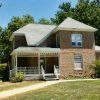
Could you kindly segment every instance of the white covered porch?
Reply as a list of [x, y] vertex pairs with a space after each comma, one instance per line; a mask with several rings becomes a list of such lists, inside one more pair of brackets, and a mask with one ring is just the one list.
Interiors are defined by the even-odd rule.
[[10, 74], [16, 74], [18, 72], [23, 72], [25, 75], [26, 76], [30, 77], [31, 76], [37, 79], [38, 77], [39, 79], [42, 75], [43, 78], [43, 74], [47, 74], [45, 75], [49, 74], [47, 75], [51, 74], [51, 75], [55, 73], [58, 74], [56, 73], [60, 74], [60, 66], [59, 68], [60, 62], [60, 49], [58, 48], [47, 48], [43, 47], [45, 48], [41, 47], [20, 47], [16, 49], [11, 53], [12, 59], [12, 69]]

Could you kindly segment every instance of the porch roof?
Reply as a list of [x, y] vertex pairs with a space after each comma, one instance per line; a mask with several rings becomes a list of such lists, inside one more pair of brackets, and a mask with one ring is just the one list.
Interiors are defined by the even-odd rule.
[[11, 55], [22, 54], [36, 54], [41, 53], [39, 54], [44, 53], [42, 54], [51, 53], [60, 53], [60, 48], [56, 48], [44, 47], [18, 47], [18, 48], [12, 51]]

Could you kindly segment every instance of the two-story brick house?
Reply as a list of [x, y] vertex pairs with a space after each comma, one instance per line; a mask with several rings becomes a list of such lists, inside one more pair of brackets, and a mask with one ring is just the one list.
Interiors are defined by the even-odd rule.
[[68, 17], [59, 25], [58, 26], [52, 25], [31, 24], [29, 24], [21, 28], [13, 33], [10, 39], [11, 43], [12, 41], [13, 50], [11, 54], [12, 58], [12, 70], [11, 72], [15, 74], [18, 71], [22, 71], [25, 73], [26, 79], [40, 79], [42, 78], [47, 79], [52, 77], [58, 79], [60, 75], [61, 76], [76, 75], [76, 74], [85, 75], [87, 68], [88, 64], [91, 64], [95, 59], [95, 46], [94, 33], [97, 29], [87, 25]]

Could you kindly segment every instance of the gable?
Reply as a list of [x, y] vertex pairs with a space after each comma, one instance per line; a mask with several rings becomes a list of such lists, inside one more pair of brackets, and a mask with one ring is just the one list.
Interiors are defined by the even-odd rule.
[[21, 28], [13, 33], [13, 36], [16, 35], [14, 36], [19, 35], [23, 35], [21, 34], [25, 35], [27, 43], [29, 46], [34, 46], [38, 44], [39, 43], [44, 39], [50, 34], [51, 34], [52, 30], [57, 26], [52, 25], [48, 25], [34, 24], [29, 24]]
[[25, 35], [27, 43], [29, 46], [37, 46], [45, 40], [53, 33], [59, 30], [63, 30], [74, 31], [79, 31], [83, 32], [81, 31], [89, 32], [93, 32], [97, 31], [97, 29], [85, 24], [80, 22], [68, 17], [68, 18], [65, 19], [61, 24], [57, 26], [53, 25], [49, 25], [35, 24], [29, 24], [21, 28], [13, 33], [10, 39], [11, 40], [12, 40], [14, 36], [19, 35], [17, 36], [24, 35]]
[[97, 31], [97, 29], [83, 23], [73, 19], [69, 17], [65, 19], [57, 28], [57, 30], [63, 30], [76, 31], [82, 31], [93, 32]]

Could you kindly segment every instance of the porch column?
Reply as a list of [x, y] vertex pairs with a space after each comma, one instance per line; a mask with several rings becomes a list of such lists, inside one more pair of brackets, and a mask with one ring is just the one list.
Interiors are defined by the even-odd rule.
[[40, 75], [40, 53], [38, 53], [38, 69]]
[[16, 54], [16, 58], [15, 56], [16, 62], [15, 69], [17, 74], [17, 52]]
[[58, 64], [59, 68], [59, 75], [60, 73], [60, 52], [58, 55], [58, 63], [59, 65]]
[[14, 64], [16, 63], [15, 60], [15, 55], [13, 58], [13, 61], [14, 73], [16, 73], [15, 68], [16, 65]]

